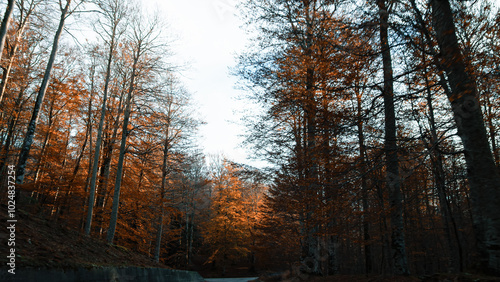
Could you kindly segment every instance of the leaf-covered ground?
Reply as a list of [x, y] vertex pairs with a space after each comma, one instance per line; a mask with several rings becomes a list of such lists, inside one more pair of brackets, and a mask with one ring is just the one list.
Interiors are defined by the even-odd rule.
[[[158, 267], [166, 268], [166, 265], [155, 263], [148, 257], [119, 246], [110, 245], [103, 241], [97, 240], [84, 235], [78, 231], [69, 229], [60, 223], [44, 219], [35, 215], [30, 214], [22, 210], [17, 210], [16, 215], [17, 220], [15, 234], [16, 271], [20, 271], [25, 267], [67, 268], [101, 266], [125, 266]], [[0, 233], [0, 261], [2, 268], [6, 268], [7, 256], [10, 252], [10, 248], [7, 244], [10, 235], [7, 229], [7, 207], [2, 204], [0, 208], [0, 219], [2, 227]]]

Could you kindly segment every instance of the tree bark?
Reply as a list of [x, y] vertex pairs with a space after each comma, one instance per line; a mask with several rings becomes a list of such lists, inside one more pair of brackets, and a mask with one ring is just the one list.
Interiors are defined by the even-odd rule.
[[163, 230], [163, 223], [165, 206], [166, 194], [167, 169], [168, 156], [169, 148], [169, 125], [167, 125], [166, 135], [165, 137], [163, 157], [162, 168], [162, 179], [160, 191], [160, 211], [158, 219], [158, 224], [155, 245], [155, 249], [154, 258], [155, 262], [159, 262], [161, 247], [161, 242]]
[[49, 82], [53, 66], [56, 56], [59, 42], [67, 16], [71, 2], [71, 0], [67, 0], [63, 9], [61, 5], [61, 15], [57, 31], [54, 38], [51, 52], [47, 66], [44, 75], [40, 89], [38, 93], [26, 134], [22, 145], [16, 169], [16, 184], [23, 184], [25, 175], [25, 170], [36, 128], [38, 117]]
[[[5, 12], [0, 28], [0, 62], [1, 62], [3, 51], [4, 48], [7, 35], [8, 28], [10, 24], [10, 20], [14, 9], [15, 4], [15, 0], [8, 0], [7, 6]], [[2, 101], [0, 97], [0, 104], [1, 102]]]
[[431, 0], [433, 25], [440, 50], [440, 57], [442, 65], [447, 75], [452, 92], [448, 96], [456, 122], [458, 134], [462, 141], [465, 153], [470, 189], [473, 222], [480, 259], [480, 267], [495, 273], [500, 273], [500, 177], [488, 142], [488, 138], [478, 98], [477, 87], [473, 78], [466, 70], [466, 64], [459, 45], [450, 4], [448, 0]]
[[[21, 7], [21, 17], [19, 21], [19, 26], [15, 33], [15, 37], [12, 44], [9, 53], [8, 51], [9, 61], [6, 68], [5, 66], [4, 70], [3, 77], [0, 87], [0, 104], [2, 101], [4, 96], [7, 89], [7, 83], [10, 77], [10, 75], [14, 61], [14, 59], [18, 49], [20, 41], [24, 33], [26, 27], [29, 21], [29, 18], [33, 12], [36, 6], [36, 4], [31, 3], [27, 9], [24, 9], [24, 7]], [[0, 50], [3, 50], [3, 45], [2, 45]]]
[[113, 241], [116, 228], [118, 213], [120, 192], [123, 170], [124, 157], [125, 153], [126, 145], [126, 141], [128, 134], [128, 125], [130, 116], [132, 99], [132, 95], [135, 90], [135, 80], [137, 73], [137, 68], [139, 57], [141, 53], [141, 49], [139, 44], [138, 50], [133, 51], [137, 54], [134, 54], [134, 59], [130, 84], [127, 96], [126, 103], [126, 107], [124, 117], [121, 142], [118, 162], [117, 167], [116, 179], [115, 183], [112, 209], [110, 223], [107, 235], [107, 240], [110, 245]]
[[[445, 175], [443, 165], [443, 158], [438, 148], [438, 139], [437, 132], [435, 127], [434, 112], [432, 103], [432, 99], [429, 93], [427, 98], [428, 102], [431, 133], [431, 142], [429, 150], [430, 150], [432, 168], [434, 176], [435, 188], [436, 189], [440, 205], [440, 209], [443, 221], [445, 235], [446, 247], [449, 251], [449, 272], [453, 273], [457, 271], [456, 265], [455, 248], [453, 248], [453, 244], [451, 230], [451, 225], [452, 221], [450, 208], [446, 193]], [[459, 256], [459, 261], [461, 261], [461, 253]]]
[[386, 178], [391, 210], [391, 244], [393, 253], [392, 257], [393, 261], [393, 273], [399, 275], [408, 275], [409, 273], [406, 251], [404, 231], [402, 195], [400, 186], [399, 163], [397, 149], [397, 142], [396, 121], [394, 105], [393, 74], [388, 32], [388, 17], [389, 15], [385, 0], [376, 0], [379, 8], [380, 24], [380, 37], [383, 67], [384, 81], [383, 97], [384, 99], [385, 125], [385, 140], [386, 168]]
[[106, 112], [108, 92], [111, 75], [111, 67], [117, 42], [117, 38], [119, 34], [118, 30], [118, 26], [120, 22], [122, 13], [125, 12], [118, 7], [116, 1], [109, 12], [110, 15], [111, 27], [109, 49], [106, 72], [103, 99], [101, 110], [101, 114], [98, 127], [97, 136], [94, 152], [94, 156], [90, 184], [90, 190], [89, 195], [87, 217], [85, 225], [85, 234], [90, 235], [93, 214], [93, 210], [95, 202], [95, 197], [97, 177], [102, 140], [103, 126]]
[[357, 109], [357, 129], [360, 159], [360, 166], [361, 184], [362, 196], [363, 218], [363, 232], [365, 264], [365, 273], [370, 274], [373, 270], [370, 229], [370, 225], [368, 217], [369, 213], [368, 210], [369, 208], [368, 199], [367, 170], [367, 162], [365, 141], [364, 132], [364, 125], [362, 113], [362, 94], [358, 92], [356, 93]]
[[9, 122], [6, 133], [7, 133], [6, 139], [0, 155], [1, 156], [0, 163], [0, 173], [2, 173], [0, 176], [2, 183], [6, 183], [3, 181], [4, 171], [6, 167], [6, 163], [9, 157], [10, 147], [14, 142], [15, 128], [17, 123], [19, 119], [19, 114], [21, 110], [22, 99], [27, 88], [25, 84], [18, 93], [12, 113], [9, 119]]
[[39, 195], [44, 194], [42, 190], [43, 185], [41, 182], [37, 183], [42, 172], [42, 160], [44, 160], [45, 155], [47, 146], [51, 137], [51, 132], [52, 126], [54, 122], [54, 107], [55, 99], [50, 100], [50, 106], [48, 116], [47, 130], [45, 134], [40, 152], [39, 157], [35, 166], [35, 172], [33, 181], [37, 187], [33, 190], [32, 195], [36, 194], [36, 198], [38, 199]]
[[92, 127], [91, 116], [92, 108], [92, 104], [94, 89], [94, 80], [95, 68], [93, 65], [91, 68], [91, 84], [89, 101], [88, 106], [88, 117], [86, 125], [86, 129], [83, 143], [79, 154], [77, 158], [75, 166], [73, 170], [72, 175], [69, 181], [67, 191], [65, 197], [65, 201], [60, 209], [58, 213], [57, 217], [69, 211], [71, 207], [69, 204], [69, 199], [72, 191], [73, 185], [75, 181], [81, 166], [81, 161], [83, 158], [87, 144], [90, 143], [88, 147], [91, 147], [92, 139], [91, 135]]
[[498, 150], [498, 147], [496, 139], [497, 133], [496, 134], [497, 129], [494, 124], [493, 121], [495, 119], [493, 111], [494, 105], [491, 104], [490, 99], [491, 99], [490, 94], [486, 94], [486, 107], [487, 121], [489, 133], [490, 142], [491, 142], [494, 160], [497, 167], [500, 167], [500, 158]]
[[[121, 94], [118, 105], [118, 113], [113, 117], [115, 120], [112, 126], [113, 128], [112, 134], [107, 139], [103, 141], [104, 146], [103, 149], [103, 158], [100, 169], [100, 176], [97, 187], [97, 197], [95, 205], [96, 209], [95, 218], [96, 221], [95, 230], [100, 236], [102, 235], [104, 220], [104, 210], [109, 198], [108, 184], [111, 172], [111, 162], [116, 140], [117, 140], [120, 118], [123, 112], [123, 99], [126, 93], [125, 89]], [[124, 90], [126, 87], [126, 80], [124, 77], [123, 88]], [[107, 132], [106, 128], [103, 132]], [[113, 106], [109, 107], [113, 109]]]

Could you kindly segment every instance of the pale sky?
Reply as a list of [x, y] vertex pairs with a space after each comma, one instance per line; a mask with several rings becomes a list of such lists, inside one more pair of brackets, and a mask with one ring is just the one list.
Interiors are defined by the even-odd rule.
[[244, 128], [240, 123], [241, 114], [240, 110], [246, 105], [236, 98], [243, 93], [235, 89], [236, 77], [229, 75], [229, 68], [236, 64], [235, 54], [241, 52], [247, 43], [245, 33], [241, 28], [241, 23], [236, 15], [235, 6], [239, 0], [186, 0], [182, 1], [166, 0], [143, 0], [147, 6], [157, 10], [162, 18], [170, 25], [169, 32], [176, 35], [177, 39], [172, 48], [174, 55], [173, 59], [179, 63], [188, 62], [189, 66], [182, 74], [181, 78], [185, 86], [192, 94], [193, 100], [201, 117], [207, 124], [200, 128], [201, 139], [199, 143], [207, 154], [216, 154], [221, 153], [230, 159], [238, 162], [257, 165], [247, 159], [248, 152], [238, 146], [242, 139], [237, 136], [244, 132]]

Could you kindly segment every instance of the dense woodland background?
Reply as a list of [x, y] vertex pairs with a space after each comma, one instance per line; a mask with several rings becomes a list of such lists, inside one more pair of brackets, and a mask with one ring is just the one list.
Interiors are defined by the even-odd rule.
[[[202, 123], [190, 103], [190, 95], [178, 78], [181, 70], [171, 63], [169, 32], [161, 16], [143, 12], [138, 1], [103, 0], [85, 1], [8, 0], [0, 6], [5, 12], [1, 28], [0, 140], [1, 202], [16, 200], [18, 207], [73, 228], [91, 237], [119, 245], [176, 268], [191, 269], [203, 265], [223, 274], [236, 265], [255, 271], [288, 269], [297, 275], [330, 275], [340, 273], [425, 274], [444, 272], [485, 271], [500, 274], [500, 179], [499, 174], [500, 16], [498, 3], [489, 1], [421, 0], [398, 1], [312, 0], [246, 0], [237, 8], [254, 40], [238, 57], [238, 65], [233, 71], [251, 101], [260, 108], [242, 121], [248, 127], [245, 144], [257, 158], [269, 162], [268, 169], [257, 169], [217, 156], [204, 156], [196, 138], [196, 130]], [[71, 29], [87, 30], [96, 34], [95, 41], [80, 42]], [[16, 168], [17, 194], [8, 193], [7, 174]]]

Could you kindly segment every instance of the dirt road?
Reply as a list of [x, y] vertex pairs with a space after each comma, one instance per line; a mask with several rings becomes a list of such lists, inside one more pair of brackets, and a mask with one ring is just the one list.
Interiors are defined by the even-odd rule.
[[244, 282], [253, 281], [257, 279], [259, 277], [251, 277], [247, 278], [208, 278], [204, 280], [207, 282]]

